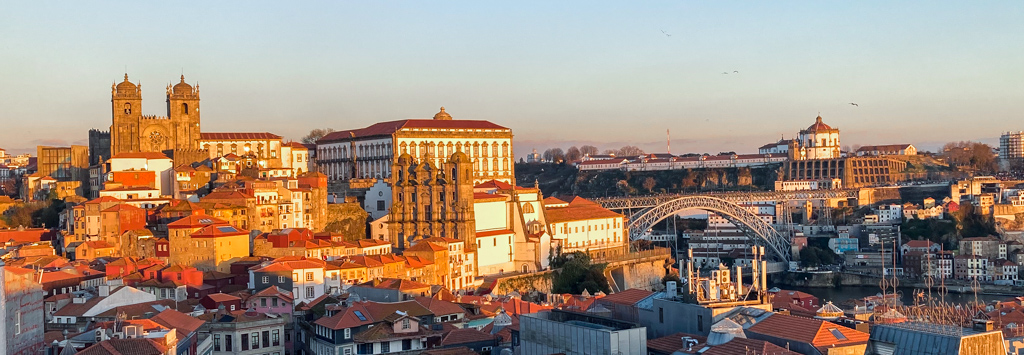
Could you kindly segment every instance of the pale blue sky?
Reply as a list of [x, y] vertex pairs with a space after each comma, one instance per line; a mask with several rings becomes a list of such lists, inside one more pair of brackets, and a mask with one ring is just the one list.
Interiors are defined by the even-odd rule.
[[811, 125], [819, 110], [827, 123], [843, 130], [843, 144], [917, 143], [927, 150], [947, 140], [991, 140], [1005, 130], [1024, 130], [1021, 113], [1024, 94], [1024, 2], [891, 2], [553, 1], [480, 2], [464, 1], [257, 2], [253, 1], [182, 2], [64, 2], [8, 1], [0, 6], [0, 147], [18, 151], [43, 143], [83, 143], [89, 128], [107, 129], [110, 123], [109, 85], [121, 79], [126, 66], [132, 80], [143, 82], [145, 114], [165, 115], [163, 89], [182, 74], [202, 88], [204, 131], [270, 131], [296, 140], [313, 127], [358, 128], [380, 121], [432, 116], [442, 104], [457, 119], [486, 119], [514, 129], [517, 154], [548, 146], [592, 143], [603, 149], [632, 143], [653, 151], [664, 151], [665, 129], [672, 129], [673, 152], [755, 151], [758, 146]]

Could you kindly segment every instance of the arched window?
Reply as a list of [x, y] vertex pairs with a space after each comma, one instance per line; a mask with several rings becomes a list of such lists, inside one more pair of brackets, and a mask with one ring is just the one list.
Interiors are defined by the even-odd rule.
[[129, 103], [125, 103], [124, 106], [124, 113], [127, 114], [131, 114], [131, 104]]
[[535, 210], [532, 204], [525, 204], [524, 207], [524, 213], [535, 213]]
[[182, 108], [184, 116], [189, 114], [189, 108], [187, 103], [182, 103]]

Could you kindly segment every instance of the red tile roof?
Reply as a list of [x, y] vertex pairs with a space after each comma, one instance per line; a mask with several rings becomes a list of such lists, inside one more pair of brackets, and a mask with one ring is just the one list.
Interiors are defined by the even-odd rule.
[[576, 197], [570, 202], [567, 207], [554, 207], [546, 206], [545, 213], [548, 223], [556, 223], [594, 219], [615, 218], [623, 217], [623, 215], [607, 209], [593, 202], [580, 197]]
[[466, 310], [457, 304], [455, 303], [429, 297], [416, 297], [415, 301], [430, 310], [433, 314], [437, 316], [462, 313], [465, 314]]
[[208, 132], [200, 133], [200, 139], [205, 140], [278, 140], [283, 138], [281, 136], [266, 132], [256, 132], [252, 133], [236, 132], [220, 132], [216, 133]]
[[309, 269], [324, 268], [326, 264], [324, 261], [316, 259], [288, 260], [283, 260], [280, 258], [270, 264], [253, 271], [256, 272], [287, 271], [299, 269]]
[[503, 195], [496, 194], [482, 193], [474, 193], [474, 200], [476, 201], [491, 200], [506, 200], [507, 196]]
[[495, 180], [491, 180], [475, 185], [474, 188], [487, 189], [509, 190], [514, 189], [512, 185], [501, 181]]
[[333, 132], [323, 137], [316, 142], [319, 144], [328, 143], [347, 139], [378, 136], [386, 136], [391, 135], [405, 128], [466, 129], [477, 129], [508, 130], [508, 128], [487, 121], [475, 120], [443, 120], [421, 119], [408, 119], [377, 123], [365, 128]]
[[492, 231], [477, 232], [475, 237], [486, 237], [503, 235], [514, 234], [515, 232], [511, 230], [496, 230]]
[[159, 152], [122, 152], [112, 156], [110, 159], [122, 159], [120, 158], [129, 159], [137, 159], [141, 158], [144, 159], [171, 159], [164, 154]]
[[216, 293], [205, 296], [212, 301], [217, 303], [235, 301], [240, 301], [241, 299], [240, 297], [232, 295], [221, 293]]
[[419, 241], [414, 245], [406, 249], [406, 251], [443, 251], [448, 249], [444, 247], [436, 244], [435, 243]]
[[163, 355], [168, 351], [167, 347], [152, 339], [142, 338], [135, 338], [133, 339], [111, 339], [102, 341], [91, 346], [77, 353], [79, 355]]
[[633, 305], [654, 293], [652, 292], [640, 289], [628, 289], [623, 291], [611, 294], [602, 298], [597, 302], [605, 302], [624, 305]]
[[241, 230], [229, 225], [208, 225], [194, 232], [189, 236], [192, 238], [213, 238], [235, 236], [244, 235], [248, 235], [249, 231], [245, 230]]
[[161, 325], [172, 329], [176, 329], [184, 333], [183, 336], [190, 334], [200, 328], [205, 322], [181, 312], [171, 309], [167, 309], [149, 319]]
[[192, 215], [167, 224], [167, 228], [190, 228], [201, 227], [211, 225], [225, 225], [229, 222], [204, 214]]
[[[774, 314], [755, 324], [748, 329], [751, 332], [767, 336], [809, 344], [814, 347], [841, 346], [868, 342], [868, 334], [823, 320], [778, 314]], [[836, 330], [847, 339], [838, 339], [831, 331]]]
[[381, 289], [390, 289], [402, 291], [410, 291], [417, 290], [428, 289], [432, 286], [426, 284], [414, 281], [401, 279], [389, 278], [391, 279], [384, 279], [379, 281], [373, 280], [359, 285], [363, 286]]
[[473, 328], [466, 328], [464, 329], [456, 329], [451, 331], [442, 338], [441, 345], [446, 346], [479, 342], [496, 341], [498, 336], [482, 332]]

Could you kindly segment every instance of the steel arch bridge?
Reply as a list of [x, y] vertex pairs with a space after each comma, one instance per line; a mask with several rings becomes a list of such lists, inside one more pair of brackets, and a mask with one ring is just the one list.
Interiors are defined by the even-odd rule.
[[791, 258], [790, 253], [790, 241], [769, 224], [753, 213], [732, 202], [721, 198], [709, 196], [685, 196], [664, 202], [636, 214], [630, 219], [629, 226], [630, 240], [636, 240], [644, 238], [656, 223], [685, 210], [696, 209], [710, 211], [720, 215], [743, 231], [754, 242], [762, 242], [770, 252], [769, 254], [779, 261], [789, 262]]

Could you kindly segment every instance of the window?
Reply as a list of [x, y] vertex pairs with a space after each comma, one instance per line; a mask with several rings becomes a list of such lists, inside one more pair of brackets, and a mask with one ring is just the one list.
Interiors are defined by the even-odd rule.
[[253, 332], [250, 337], [252, 349], [258, 349], [259, 347], [259, 333], [257, 332]]
[[306, 275], [306, 281], [313, 281], [314, 279], [314, 273], [312, 272], [307, 272]]
[[233, 342], [232, 335], [225, 335], [225, 351], [229, 351], [227, 352], [233, 351]]
[[298, 282], [298, 275], [297, 273], [293, 273], [292, 278], [293, 282]]
[[377, 211], [384, 211], [385, 209], [385, 201], [381, 200], [380, 200], [378, 201], [377, 202]]
[[402, 350], [405, 351], [411, 350], [412, 346], [412, 340], [410, 339], [404, 339], [402, 342]]
[[386, 341], [381, 343], [381, 352], [386, 353], [390, 352], [390, 342], [388, 341]]
[[273, 307], [277, 307], [278, 305], [278, 298], [272, 298], [272, 305]]
[[217, 334], [215, 334], [214, 337], [214, 351], [221, 351], [221, 335]]
[[249, 335], [247, 334], [242, 334], [241, 337], [241, 350], [249, 350]]
[[270, 346], [269, 331], [263, 331], [262, 334], [262, 347], [264, 347], [265, 348]]
[[315, 297], [315, 289], [313, 286], [310, 286], [306, 287], [306, 296], [307, 298], [311, 298]]
[[343, 337], [344, 339], [348, 339], [351, 338], [351, 329], [349, 328], [345, 328], [343, 332]]
[[704, 326], [703, 319], [703, 315], [698, 315], [698, 331], [703, 332]]
[[660, 323], [664, 323], [664, 309], [660, 307], [659, 308], [659, 321]]
[[275, 346], [279, 346], [280, 344], [280, 331], [278, 330], [273, 330], [271, 334], [272, 334], [272, 345]]
[[267, 299], [261, 297], [260, 300], [260, 306], [263, 307], [267, 307]]
[[283, 276], [279, 276], [278, 278], [278, 282], [281, 283], [285, 282], [285, 277]]
[[402, 322], [402, 329], [409, 329], [410, 327], [410, 323], [409, 319], [403, 319]]

